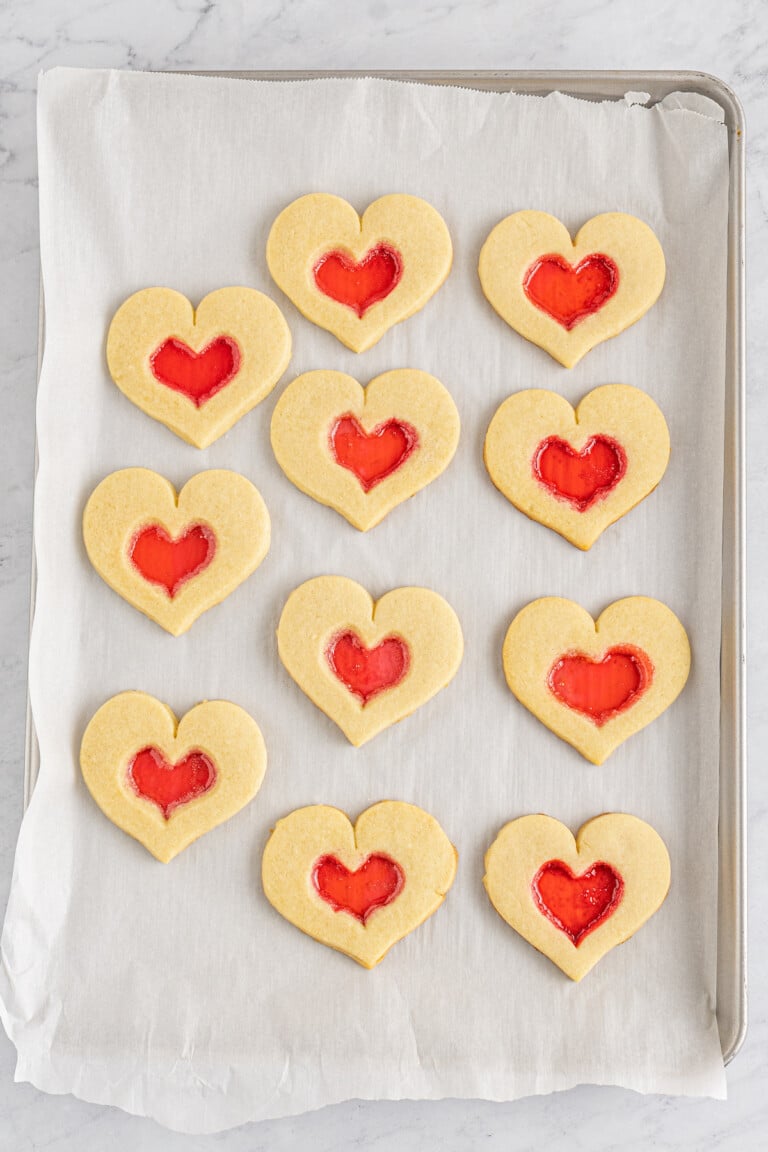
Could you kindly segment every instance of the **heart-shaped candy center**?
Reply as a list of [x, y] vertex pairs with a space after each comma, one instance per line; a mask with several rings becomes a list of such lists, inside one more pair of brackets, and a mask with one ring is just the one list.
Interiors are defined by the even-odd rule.
[[523, 288], [528, 299], [569, 331], [578, 323], [601, 308], [616, 292], [619, 282], [619, 271], [613, 260], [604, 254], [592, 253], [573, 266], [557, 253], [538, 258], [525, 274]]
[[187, 397], [199, 408], [232, 380], [240, 369], [241, 355], [237, 343], [230, 337], [221, 336], [215, 339], [198, 353], [181, 340], [174, 338], [167, 339], [149, 356], [152, 373], [159, 382]]
[[558, 496], [570, 502], [580, 511], [585, 511], [615, 487], [624, 476], [627, 466], [626, 455], [620, 444], [607, 436], [598, 435], [590, 438], [580, 451], [575, 451], [569, 443], [555, 436], [545, 439], [537, 448], [533, 458], [533, 471], [538, 480]]
[[203, 525], [190, 526], [179, 538], [173, 539], [161, 525], [151, 525], [137, 532], [129, 547], [129, 557], [134, 566], [147, 581], [164, 586], [171, 599], [186, 582], [206, 568], [211, 562], [215, 554], [216, 544], [213, 532]]
[[377, 484], [397, 470], [418, 446], [418, 434], [413, 426], [405, 422], [392, 419], [376, 427], [368, 434], [353, 415], [348, 414], [338, 419], [332, 427], [330, 435], [331, 451], [338, 464], [354, 473], [364, 491], [368, 492]]
[[365, 705], [379, 693], [398, 684], [405, 677], [410, 661], [408, 645], [399, 637], [390, 635], [373, 648], [366, 648], [354, 631], [346, 631], [334, 637], [326, 652], [327, 660], [335, 676]]
[[380, 854], [371, 854], [357, 870], [351, 871], [333, 855], [325, 855], [315, 863], [312, 874], [313, 884], [320, 897], [338, 911], [348, 912], [364, 925], [374, 911], [390, 903], [398, 896], [405, 882], [405, 876], [399, 865], [388, 857]]
[[215, 784], [216, 770], [212, 761], [201, 751], [195, 749], [174, 764], [168, 761], [156, 747], [148, 746], [137, 753], [131, 761], [127, 770], [128, 782], [137, 795], [151, 801], [159, 807], [166, 821], [176, 808], [205, 793]]
[[402, 258], [397, 250], [386, 244], [379, 244], [369, 250], [359, 262], [343, 251], [335, 250], [324, 254], [316, 263], [313, 270], [316, 285], [321, 292], [335, 301], [352, 308], [360, 318], [371, 306], [387, 297], [400, 281], [403, 271]]
[[576, 947], [590, 933], [613, 914], [623, 898], [624, 883], [620, 875], [607, 863], [596, 863], [580, 875], [575, 875], [567, 864], [559, 860], [550, 860], [543, 865], [532, 882], [532, 892], [538, 908], [554, 925], [568, 936]]
[[585, 654], [577, 652], [566, 654], [556, 660], [548, 675], [548, 687], [562, 703], [588, 717], [599, 727], [637, 702], [653, 680], [653, 666], [647, 654], [634, 646], [612, 647], [601, 660], [594, 660]]

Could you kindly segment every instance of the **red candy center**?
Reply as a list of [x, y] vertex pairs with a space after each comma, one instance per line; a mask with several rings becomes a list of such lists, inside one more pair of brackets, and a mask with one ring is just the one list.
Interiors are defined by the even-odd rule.
[[131, 543], [128, 554], [132, 563], [147, 581], [164, 586], [171, 599], [186, 582], [206, 568], [212, 561], [216, 548], [215, 538], [210, 529], [201, 525], [194, 525], [176, 539], [172, 539], [161, 525], [152, 525], [136, 533]]
[[582, 653], [571, 653], [558, 658], [548, 674], [548, 686], [556, 697], [569, 707], [585, 715], [599, 727], [634, 704], [640, 698], [652, 681], [653, 667], [646, 653], [634, 646], [611, 648], [601, 660], [594, 660]]
[[538, 480], [558, 496], [572, 503], [578, 511], [585, 511], [615, 487], [626, 473], [627, 462], [625, 452], [619, 443], [608, 437], [600, 435], [591, 438], [578, 453], [565, 441], [555, 436], [545, 439], [536, 450], [533, 460], [533, 471]]
[[348, 631], [335, 636], [326, 652], [327, 660], [335, 676], [365, 705], [379, 693], [398, 684], [405, 677], [410, 661], [409, 648], [402, 639], [396, 636], [387, 637], [373, 648], [366, 648], [354, 632]]
[[332, 427], [330, 435], [331, 451], [338, 464], [354, 473], [364, 491], [368, 491], [399, 468], [418, 445], [418, 433], [410, 424], [393, 419], [379, 425], [367, 434], [353, 414], [348, 414], [338, 419]]
[[150, 746], [138, 752], [128, 766], [127, 775], [129, 783], [137, 795], [149, 800], [158, 806], [167, 820], [176, 808], [205, 793], [215, 784], [216, 770], [213, 763], [203, 752], [196, 750], [174, 764], [170, 763], [157, 748]]
[[533, 263], [526, 273], [523, 282], [524, 291], [531, 302], [568, 330], [590, 315], [598, 311], [616, 292], [619, 282], [619, 271], [613, 260], [604, 254], [595, 253], [587, 256], [574, 267], [558, 254], [542, 256]]
[[185, 395], [199, 408], [232, 380], [239, 370], [241, 359], [240, 349], [235, 341], [229, 337], [222, 336], [215, 339], [199, 352], [195, 352], [185, 343], [175, 338], [169, 338], [160, 345], [150, 357], [150, 365], [155, 378], [168, 387]]
[[555, 926], [566, 934], [577, 947], [584, 938], [614, 913], [623, 898], [624, 883], [620, 875], [607, 863], [597, 863], [579, 876], [575, 875], [567, 864], [558, 860], [551, 860], [544, 864], [532, 881], [532, 892], [538, 908]]
[[399, 894], [405, 883], [404, 873], [396, 862], [381, 854], [371, 854], [357, 870], [351, 872], [333, 855], [322, 856], [315, 864], [312, 874], [313, 884], [320, 897], [332, 906], [334, 910], [346, 912], [364, 924], [374, 911], [392, 902]]
[[358, 263], [345, 252], [337, 250], [326, 253], [316, 263], [313, 270], [316, 285], [321, 292], [332, 299], [353, 309], [360, 318], [371, 306], [387, 297], [399, 283], [403, 272], [403, 263], [399, 252], [387, 244], [379, 244], [368, 251]]

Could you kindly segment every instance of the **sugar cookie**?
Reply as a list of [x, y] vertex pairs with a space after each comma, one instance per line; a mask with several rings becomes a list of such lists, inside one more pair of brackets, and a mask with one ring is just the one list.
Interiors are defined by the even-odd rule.
[[297, 199], [282, 211], [273, 224], [267, 243], [267, 261], [273, 279], [306, 318], [332, 333], [352, 351], [362, 352], [376, 344], [388, 329], [419, 311], [448, 277], [452, 260], [452, 246], [448, 229], [438, 212], [421, 198], [401, 194], [385, 195], [371, 204], [360, 218], [351, 204], [335, 195], [315, 193]]
[[412, 368], [387, 372], [375, 378], [364, 388], [352, 377], [337, 371], [311, 371], [300, 376], [286, 388], [275, 407], [271, 429], [272, 446], [281, 469], [298, 488], [321, 503], [332, 507], [362, 532], [376, 525], [395, 507], [435, 479], [449, 465], [458, 444], [460, 423], [457, 409], [449, 393], [435, 377]]
[[302, 808], [280, 820], [272, 832], [262, 858], [262, 882], [267, 899], [284, 918], [317, 941], [346, 954], [368, 969], [373, 968], [394, 944], [416, 928], [439, 908], [454, 879], [458, 855], [437, 821], [425, 811], [408, 803], [386, 800], [365, 810], [354, 825], [340, 809], [321, 805]]
[[673, 703], [686, 683], [690, 666], [690, 649], [685, 629], [671, 610], [657, 600], [635, 596], [614, 602], [595, 620], [579, 605], [567, 599], [548, 597], [531, 602], [512, 621], [503, 644], [503, 666], [509, 688], [519, 701], [555, 734], [572, 745], [590, 762], [600, 765], [619, 744], [651, 722]]
[[397, 588], [375, 602], [364, 588], [352, 580], [337, 576], [324, 576], [307, 581], [290, 594], [282, 613], [277, 630], [278, 648], [283, 665], [305, 694], [340, 727], [351, 743], [358, 747], [386, 728], [409, 715], [449, 683], [457, 671], [463, 655], [463, 638], [458, 618], [448, 603], [436, 593], [424, 588]]
[[186, 296], [169, 288], [155, 287], [139, 291], [127, 299], [113, 316], [107, 339], [107, 362], [114, 382], [133, 403], [195, 447], [205, 448], [225, 433], [271, 391], [287, 367], [291, 353], [291, 333], [277, 305], [264, 294], [246, 287], [226, 287], [208, 294], [195, 310]]
[[483, 291], [494, 309], [515, 331], [545, 350], [567, 368], [573, 367], [593, 346], [616, 335], [640, 319], [661, 295], [665, 277], [665, 259], [659, 242], [650, 227], [636, 217], [622, 213], [606, 213], [587, 220], [572, 243], [569, 232], [557, 218], [543, 212], [526, 210], [508, 216], [491, 231], [480, 252], [479, 275]]
[[231, 471], [213, 470], [194, 475], [178, 494], [168, 480], [151, 470], [131, 467], [108, 475], [91, 494], [83, 514], [83, 536], [89, 559], [98, 573], [117, 593], [176, 637], [186, 631], [202, 612], [219, 603], [258, 567], [270, 548], [270, 518], [258, 490], [244, 477]]
[[266, 751], [259, 727], [243, 709], [227, 701], [201, 702], [178, 721], [168, 705], [142, 692], [126, 691], [108, 700], [92, 717], [83, 736], [79, 762], [86, 785], [98, 806], [115, 825], [138, 841], [160, 861], [166, 863], [207, 832], [240, 811], [259, 790], [266, 770]]
[[634, 816], [614, 813], [597, 816], [583, 825], [575, 838], [565, 825], [547, 815], [530, 815], [511, 821], [501, 831], [486, 854], [484, 884], [494, 908], [511, 927], [577, 982], [609, 951], [632, 936], [661, 906], [670, 887], [670, 859], [663, 841], [651, 826]]
[[484, 448], [485, 465], [494, 484], [518, 510], [549, 527], [583, 550], [589, 549], [602, 532], [654, 490], [666, 470], [670, 451], [669, 433], [662, 412], [646, 393], [626, 385], [605, 385], [586, 394], [575, 411], [565, 398], [551, 391], [535, 389], [516, 393], [502, 403], [489, 425]]

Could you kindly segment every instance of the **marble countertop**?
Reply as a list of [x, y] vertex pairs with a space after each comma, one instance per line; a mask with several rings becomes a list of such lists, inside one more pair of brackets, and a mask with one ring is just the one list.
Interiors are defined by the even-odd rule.
[[[0, 404], [0, 708], [5, 736], [0, 744], [0, 906], [5, 906], [21, 816], [34, 445], [34, 406], [37, 344], [38, 248], [35, 107], [37, 73], [55, 65], [149, 69], [428, 69], [691, 69], [714, 73], [732, 86], [746, 108], [748, 152], [748, 397], [749, 571], [752, 581], [768, 567], [768, 524], [760, 512], [768, 495], [768, 468], [758, 449], [768, 431], [768, 149], [768, 7], [760, 0], [570, 0], [443, 0], [132, 0], [11, 0], [0, 10], [0, 183], [3, 207], [0, 217]], [[768, 1004], [765, 919], [753, 914], [751, 922], [750, 1030], [743, 1048], [728, 1070], [728, 1102], [643, 1097], [616, 1089], [588, 1087], [504, 1105], [460, 1101], [344, 1104], [296, 1118], [247, 1126], [218, 1136], [192, 1137], [166, 1132], [153, 1122], [66, 1097], [47, 1097], [27, 1084], [14, 1084], [15, 1051], [0, 1031], [0, 1147], [9, 1152], [46, 1148], [52, 1152], [210, 1152], [213, 1148], [234, 1152], [364, 1149], [368, 1152], [417, 1149], [568, 1150], [724, 1149], [744, 1152], [768, 1146]], [[768, 834], [768, 779], [761, 767], [768, 751], [768, 703], [756, 688], [749, 703], [750, 821], [750, 902], [754, 914], [768, 888], [768, 858], [756, 849]], [[755, 593], [749, 611], [749, 664], [752, 677], [768, 653], [768, 611]]]

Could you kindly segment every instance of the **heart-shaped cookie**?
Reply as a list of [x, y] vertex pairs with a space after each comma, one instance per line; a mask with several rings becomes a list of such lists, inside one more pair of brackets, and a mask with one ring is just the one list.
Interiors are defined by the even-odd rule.
[[375, 602], [362, 586], [342, 576], [324, 576], [307, 581], [290, 594], [280, 618], [277, 634], [279, 655], [286, 669], [305, 694], [340, 727], [351, 743], [358, 747], [389, 726], [411, 714], [450, 682], [458, 669], [463, 653], [463, 638], [458, 618], [448, 603], [436, 593], [424, 588], [397, 588]]
[[262, 882], [267, 899], [284, 918], [316, 940], [350, 956], [366, 968], [373, 968], [391, 947], [435, 912], [450, 888], [456, 872], [457, 853], [437, 821], [422, 809], [404, 802], [384, 801], [365, 810], [354, 825], [340, 809], [321, 805], [300, 808], [278, 822], [270, 836], [262, 859]]
[[546, 525], [583, 550], [589, 549], [602, 532], [654, 490], [666, 470], [670, 449], [669, 434], [662, 412], [646, 393], [626, 385], [605, 385], [587, 393], [575, 411], [565, 398], [551, 391], [535, 389], [516, 393], [503, 402], [491, 421], [485, 440], [484, 459], [492, 482], [520, 511]]
[[83, 517], [83, 536], [89, 559], [98, 573], [117, 593], [176, 637], [186, 631], [203, 612], [222, 601], [259, 566], [270, 548], [270, 518], [258, 490], [244, 477], [231, 471], [213, 470], [194, 475], [178, 494], [168, 480], [153, 471], [141, 468], [129, 468], [112, 473], [97, 486], [86, 505]]
[[259, 727], [243, 709], [227, 701], [201, 702], [178, 721], [169, 707], [152, 696], [134, 690], [117, 694], [98, 709], [87, 726], [81, 743], [80, 764], [85, 783], [99, 807], [116, 826], [137, 840], [161, 862], [167, 863], [195, 840], [234, 815], [249, 802], [260, 788], [266, 768], [266, 750]]
[[575, 838], [565, 825], [547, 815], [530, 815], [512, 821], [503, 828], [485, 856], [484, 886], [495, 909], [521, 936], [561, 968], [572, 980], [579, 981], [611, 949], [627, 940], [660, 908], [670, 886], [670, 859], [663, 841], [651, 826], [632, 815], [603, 814], [583, 824]]
[[208, 294], [195, 310], [185, 295], [168, 288], [157, 287], [141, 290], [127, 299], [113, 316], [107, 339], [107, 360], [111, 377], [124, 394], [136, 405], [192, 445], [204, 449], [230, 429], [232, 425], [268, 395], [288, 365], [291, 353], [291, 333], [277, 305], [262, 293], [246, 287], [227, 287]]
[[690, 665], [690, 647], [684, 628], [672, 611], [659, 601], [644, 597], [630, 597], [612, 603], [596, 621], [579, 605], [564, 598], [546, 597], [529, 603], [512, 621], [503, 644], [503, 667], [510, 690], [539, 720], [593, 763], [600, 765], [619, 744], [654, 720], [676, 699], [687, 681]]
[[366, 388], [344, 373], [333, 371], [314, 371], [301, 375], [286, 388], [275, 407], [271, 429], [272, 446], [281, 469], [300, 490], [337, 511], [362, 532], [378, 524], [390, 510], [428, 484], [445, 469], [456, 451], [460, 426], [458, 411], [449, 393], [435, 377], [416, 369], [389, 371], [371, 381]]
[[525, 210], [506, 217], [491, 231], [480, 253], [479, 274], [483, 291], [494, 309], [515, 331], [539, 346], [566, 367], [573, 367], [593, 346], [616, 335], [641, 318], [661, 295], [665, 277], [665, 259], [659, 242], [650, 227], [636, 217], [622, 213], [604, 213], [585, 222], [572, 243], [569, 232], [557, 218], [541, 211]]
[[432, 206], [415, 196], [398, 194], [384, 196], [372, 203], [361, 218], [351, 204], [335, 195], [315, 193], [297, 199], [282, 211], [273, 224], [267, 243], [267, 264], [276, 283], [308, 320], [329, 331], [354, 352], [363, 352], [378, 342], [387, 330], [420, 310], [446, 279], [452, 263], [452, 244], [445, 222]]

